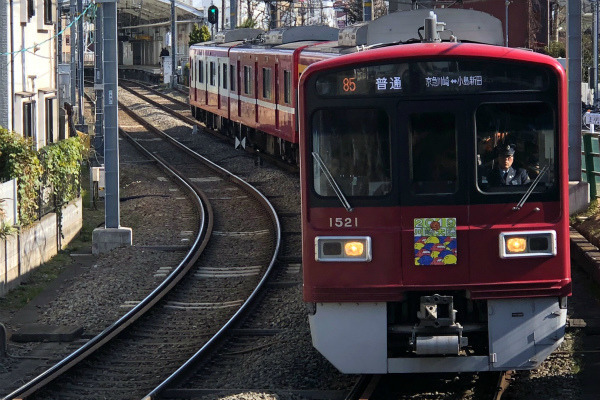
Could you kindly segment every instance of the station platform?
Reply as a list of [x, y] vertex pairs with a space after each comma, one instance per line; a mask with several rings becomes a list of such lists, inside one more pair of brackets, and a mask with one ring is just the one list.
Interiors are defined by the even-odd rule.
[[162, 83], [163, 76], [162, 69], [160, 65], [118, 65], [119, 75], [120, 78], [132, 79], [154, 83]]

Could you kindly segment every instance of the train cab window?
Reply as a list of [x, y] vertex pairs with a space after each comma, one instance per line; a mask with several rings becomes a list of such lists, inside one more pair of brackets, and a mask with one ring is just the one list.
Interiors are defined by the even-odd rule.
[[199, 61], [198, 64], [198, 81], [199, 83], [203, 83], [204, 81], [204, 70], [203, 65], [204, 65], [202, 61]]
[[476, 162], [477, 166], [477, 180], [479, 190], [485, 193], [525, 192], [539, 176], [533, 192], [544, 192], [555, 186], [556, 176], [555, 136], [556, 138], [555, 118], [552, 109], [547, 103], [507, 103], [483, 104], [476, 110], [477, 148]]
[[209, 82], [211, 86], [215, 86], [216, 71], [215, 64], [214, 62], [210, 62], [209, 67], [209, 74], [210, 80]]
[[291, 72], [287, 70], [284, 70], [284, 103], [289, 104], [291, 104]]
[[227, 82], [228, 78], [227, 69], [227, 64], [223, 64], [222, 67], [222, 85], [223, 89], [227, 89]]
[[[391, 172], [390, 135], [389, 118], [385, 111], [378, 109], [327, 109], [317, 111], [312, 118], [312, 151], [319, 155], [328, 171], [345, 196], [383, 196], [389, 194], [392, 188]], [[327, 179], [325, 170], [313, 158], [314, 190], [318, 195], [332, 197], [336, 196], [331, 182]]]
[[271, 75], [272, 70], [269, 68], [264, 68], [262, 69], [263, 77], [263, 90], [262, 97], [266, 99], [271, 99], [272, 93], [272, 79]]
[[442, 194], [455, 193], [457, 189], [457, 178], [458, 174], [456, 140], [456, 118], [454, 114], [442, 112], [424, 112], [409, 115], [410, 164], [410, 171], [411, 189], [416, 194]]
[[252, 94], [252, 67], [248, 66], [244, 66], [244, 93], [249, 95]]
[[234, 65], [230, 65], [230, 87], [231, 91], [235, 91], [236, 89], [236, 78], [235, 67]]

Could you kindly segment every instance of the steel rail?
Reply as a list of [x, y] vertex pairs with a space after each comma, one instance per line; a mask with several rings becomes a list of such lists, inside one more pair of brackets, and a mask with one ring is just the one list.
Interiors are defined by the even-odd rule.
[[[218, 138], [233, 144], [235, 143], [233, 138], [217, 130], [206, 127], [204, 123], [194, 118], [187, 117], [186, 115], [182, 115], [179, 111], [174, 110], [136, 91], [130, 87], [121, 84], [120, 87], [126, 90], [136, 96], [177, 118], [193, 126], [203, 127], [203, 130]], [[250, 146], [244, 150], [249, 154], [253, 154], [259, 158], [260, 162], [262, 162], [262, 158], [266, 159], [289, 172], [298, 172], [298, 166], [286, 162], [276, 156], [261, 151]], [[181, 101], [173, 98], [143, 84], [139, 84], [141, 87], [154, 93], [177, 104], [181, 103]], [[184, 103], [187, 107], [190, 104]], [[123, 107], [123, 106], [120, 102], [120, 106]]]
[[208, 167], [212, 169], [230, 181], [240, 185], [244, 191], [259, 201], [270, 215], [276, 235], [273, 255], [265, 273], [253, 291], [239, 309], [221, 329], [201, 348], [187, 361], [158, 386], [143, 398], [147, 400], [156, 398], [183, 373], [194, 364], [216, 345], [216, 344], [241, 317], [247, 312], [251, 305], [263, 288], [275, 265], [281, 244], [281, 226], [277, 213], [272, 205], [263, 194], [254, 187], [242, 179], [218, 165], [185, 146], [172, 137], [149, 124], [125, 105], [120, 104], [121, 109], [138, 122], [143, 124], [147, 128], [159, 134], [190, 155], [202, 162]]
[[[193, 195], [202, 216], [198, 235], [189, 251], [179, 265], [146, 298], [141, 301], [132, 309], [100, 333], [55, 365], [3, 398], [4, 400], [15, 399], [24, 399], [36, 392], [82, 361], [118, 335], [142, 316], [167, 294], [185, 275], [195, 263], [206, 246], [212, 230], [214, 220], [211, 207], [207, 197], [184, 178], [177, 176], [176, 172], [150, 153], [144, 149], [144, 153], [156, 161], [166, 171], [177, 179], [181, 185], [188, 189]], [[136, 142], [136, 147], [141, 148]]]

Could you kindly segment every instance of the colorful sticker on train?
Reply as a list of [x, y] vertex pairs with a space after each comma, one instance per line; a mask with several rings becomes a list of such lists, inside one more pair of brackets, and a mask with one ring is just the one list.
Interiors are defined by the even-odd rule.
[[414, 249], [415, 265], [451, 265], [457, 263], [457, 248], [456, 225], [456, 218], [418, 218], [414, 220]]

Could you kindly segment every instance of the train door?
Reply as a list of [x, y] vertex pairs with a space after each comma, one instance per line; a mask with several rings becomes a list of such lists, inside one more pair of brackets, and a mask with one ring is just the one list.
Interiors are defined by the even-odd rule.
[[274, 99], [275, 111], [275, 127], [278, 131], [279, 129], [279, 100], [280, 96], [279, 89], [280, 91], [279, 76], [279, 64], [275, 62], [274, 71], [274, 75], [275, 89], [274, 91], [275, 95]]
[[254, 89], [254, 109], [255, 123], [259, 124], [258, 123], [259, 121], [259, 114], [258, 95], [259, 91], [260, 93], [258, 82], [259, 82], [258, 73], [258, 63], [259, 62], [255, 61], [254, 66], [254, 74], [253, 78], [255, 91]]
[[235, 78], [237, 81], [236, 85], [237, 89], [237, 107], [238, 117], [241, 117], [242, 113], [241, 98], [241, 77], [242, 69], [241, 71], [240, 66], [241, 64], [239, 58], [236, 62], [236, 76]]
[[472, 135], [467, 134], [467, 114], [462, 100], [447, 100], [442, 101], [401, 102], [398, 108], [399, 121], [400, 151], [401, 191], [401, 216], [402, 280], [407, 285], [430, 285], [463, 283], [469, 278], [468, 226], [469, 209], [468, 202], [469, 176], [467, 172], [471, 160], [469, 147], [473, 141]]
[[195, 52], [192, 61], [192, 63], [193, 76], [191, 81], [192, 83], [193, 96], [194, 102], [197, 102], [198, 86], [198, 80], [200, 68], [199, 67], [199, 62], [200, 56], [199, 58]]

